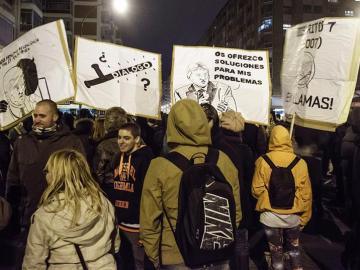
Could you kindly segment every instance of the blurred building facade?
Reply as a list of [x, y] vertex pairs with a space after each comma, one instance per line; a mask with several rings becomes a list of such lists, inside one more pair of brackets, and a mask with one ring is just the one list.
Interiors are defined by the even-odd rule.
[[[324, 17], [336, 17], [355, 16], [360, 17], [360, 0], [229, 0], [222, 10], [219, 13], [205, 34], [199, 42], [199, 45], [216, 46], [223, 47], [247, 49], [265, 49], [269, 51], [271, 75], [272, 79], [273, 95], [277, 96], [281, 95], [280, 82], [280, 75], [283, 53], [283, 47], [286, 29], [300, 23], [317, 19]], [[360, 88], [360, 81], [359, 78], [357, 88]]]
[[64, 20], [70, 51], [74, 49], [74, 39], [76, 35], [85, 37], [90, 39], [109, 42], [118, 44], [122, 44], [121, 37], [116, 25], [116, 18], [111, 5], [112, 1], [104, 0], [8, 0], [0, 0], [0, 48], [5, 46], [22, 34], [40, 25], [61, 19]]
[[16, 25], [17, 19], [16, 19], [19, 15], [20, 14], [16, 14], [16, 10], [14, 1], [10, 0], [0, 0], [0, 49], [7, 45], [8, 44], [15, 39], [16, 33]]

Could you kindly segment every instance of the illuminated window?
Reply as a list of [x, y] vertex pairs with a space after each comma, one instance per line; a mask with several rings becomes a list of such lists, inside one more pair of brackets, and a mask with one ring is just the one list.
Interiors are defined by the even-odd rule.
[[328, 2], [334, 3], [338, 3], [338, 0], [328, 0]]
[[345, 16], [350, 16], [350, 17], [354, 16], [354, 11], [352, 10], [345, 10]]
[[262, 32], [263, 31], [271, 28], [272, 26], [272, 19], [264, 19], [261, 24], [258, 28], [258, 32]]
[[283, 28], [284, 30], [290, 28], [291, 26], [291, 24], [283, 24]]

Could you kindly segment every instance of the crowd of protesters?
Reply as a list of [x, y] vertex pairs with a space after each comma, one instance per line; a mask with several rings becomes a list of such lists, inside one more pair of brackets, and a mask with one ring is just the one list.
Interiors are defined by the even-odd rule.
[[[173, 233], [178, 217], [178, 196], [183, 171], [168, 160], [169, 153], [176, 152], [197, 164], [205, 162], [204, 156], [195, 156], [199, 153], [208, 154], [212, 148], [219, 149], [216, 165], [232, 188], [236, 210], [236, 240], [233, 253], [228, 259], [207, 265], [208, 269], [249, 269], [249, 235], [260, 229], [264, 230], [271, 257], [270, 269], [284, 269], [284, 261], [288, 256], [292, 269], [302, 269], [299, 237], [301, 231], [316, 225], [316, 220], [323, 214], [322, 203], [322, 184], [331, 174], [335, 176], [337, 192], [336, 203], [345, 208], [348, 222], [352, 229], [343, 258], [346, 269], [360, 269], [360, 199], [360, 174], [359, 169], [360, 149], [360, 108], [352, 108], [347, 122], [333, 133], [295, 126], [293, 138], [289, 135], [289, 125], [279, 119], [276, 114], [271, 115], [271, 125], [267, 127], [246, 123], [240, 112], [229, 111], [219, 114], [213, 106], [186, 99], [177, 102], [172, 108], [169, 115], [163, 114], [161, 121], [128, 115], [124, 109], [117, 107], [109, 108], [103, 117], [95, 117], [87, 110], [83, 110], [76, 116], [58, 111], [56, 103], [48, 99], [38, 102], [32, 115], [14, 128], [0, 134], [0, 229], [7, 232], [7, 237], [16, 240], [15, 260], [17, 269], [187, 269]], [[294, 200], [290, 207], [279, 209], [273, 206], [269, 193], [269, 183], [274, 170], [272, 166], [284, 168], [291, 166], [290, 170], [294, 181]]]

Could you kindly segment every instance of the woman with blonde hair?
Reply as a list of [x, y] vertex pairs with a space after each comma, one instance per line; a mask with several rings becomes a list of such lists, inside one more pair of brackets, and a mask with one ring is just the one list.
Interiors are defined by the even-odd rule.
[[106, 199], [95, 180], [92, 178], [89, 167], [84, 156], [75, 150], [66, 149], [55, 152], [51, 155], [45, 167], [44, 171], [48, 185], [41, 198], [38, 210], [33, 215], [22, 269], [117, 269], [113, 254], [118, 251], [120, 243], [117, 229], [115, 224], [114, 209], [110, 202]]
[[92, 139], [96, 142], [99, 142], [105, 135], [105, 119], [103, 118], [96, 118], [94, 124], [94, 130], [92, 135]]

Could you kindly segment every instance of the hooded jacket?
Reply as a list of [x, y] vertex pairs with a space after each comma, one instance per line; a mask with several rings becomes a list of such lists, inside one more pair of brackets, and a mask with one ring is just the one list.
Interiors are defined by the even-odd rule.
[[[67, 148], [77, 150], [85, 156], [85, 151], [81, 142], [75, 135], [71, 134], [70, 130], [63, 126], [59, 126], [54, 133], [44, 137], [39, 138], [33, 130], [29, 134], [20, 136], [15, 142], [14, 149], [8, 171], [6, 187], [6, 194], [8, 201], [12, 204], [13, 208], [20, 204], [20, 211], [21, 225], [27, 227], [30, 223], [30, 218], [37, 208], [41, 196], [47, 185], [43, 170], [51, 154], [58, 150]], [[21, 200], [19, 203], [19, 191]]]
[[[116, 266], [112, 253], [118, 251], [120, 244], [119, 234], [116, 228], [114, 213], [114, 209], [110, 202], [101, 194], [102, 199], [103, 211], [100, 215], [94, 213], [88, 208], [89, 202], [82, 201], [80, 219], [75, 226], [71, 226], [72, 212], [69, 208], [54, 213], [49, 210], [58, 204], [55, 201], [46, 207], [41, 206], [32, 217], [32, 222], [29, 233], [22, 270], [60, 269], [68, 270], [77, 269], [82, 269], [79, 258], [76, 252], [74, 244], [78, 244], [88, 269], [115, 270]], [[60, 193], [59, 202], [61, 203], [64, 197]]]
[[121, 229], [131, 232], [138, 232], [138, 226], [131, 227], [126, 225], [139, 225], [140, 207], [140, 202], [143, 184], [144, 179], [151, 160], [152, 160], [153, 156], [151, 148], [147, 146], [143, 146], [129, 155], [124, 153], [120, 154], [121, 153], [116, 154], [113, 160], [114, 180], [113, 190], [109, 196], [113, 204], [115, 205], [117, 221]]
[[[178, 214], [178, 195], [182, 171], [172, 163], [163, 157], [159, 157], [152, 160], [145, 178], [141, 202], [140, 213], [140, 237], [144, 245], [145, 251], [150, 260], [157, 266], [160, 260], [165, 265], [170, 265], [183, 263], [183, 259], [176, 244], [175, 239], [163, 210], [165, 206], [167, 215], [174, 229], [175, 228]], [[168, 144], [174, 147], [172, 151], [178, 152], [189, 159], [195, 154], [200, 152], [206, 154], [211, 143], [210, 130], [205, 114], [197, 102], [189, 99], [185, 99], [176, 103], [172, 108], [168, 117], [167, 130], [167, 138]], [[217, 165], [232, 187], [236, 206], [236, 223], [238, 226], [241, 219], [241, 212], [238, 173], [236, 168], [228, 157], [220, 150]], [[195, 159], [195, 163], [203, 163], [205, 159], [201, 156]], [[161, 249], [161, 258], [159, 258], [159, 249]]]
[[[302, 226], [306, 225], [311, 218], [312, 210], [312, 198], [311, 185], [306, 162], [302, 159], [298, 162], [292, 170], [296, 189], [295, 193], [294, 206], [290, 209], [273, 209], [270, 204], [268, 191], [271, 172], [272, 171], [270, 167], [262, 157], [259, 157], [255, 164], [255, 171], [252, 182], [252, 194], [257, 199], [256, 210], [260, 212], [269, 211], [280, 214], [298, 214], [300, 217], [300, 222]], [[271, 133], [269, 143], [269, 153], [266, 153], [276, 166], [287, 167], [294, 159], [296, 155], [294, 154], [290, 137], [287, 129], [281, 126], [275, 126]]]

